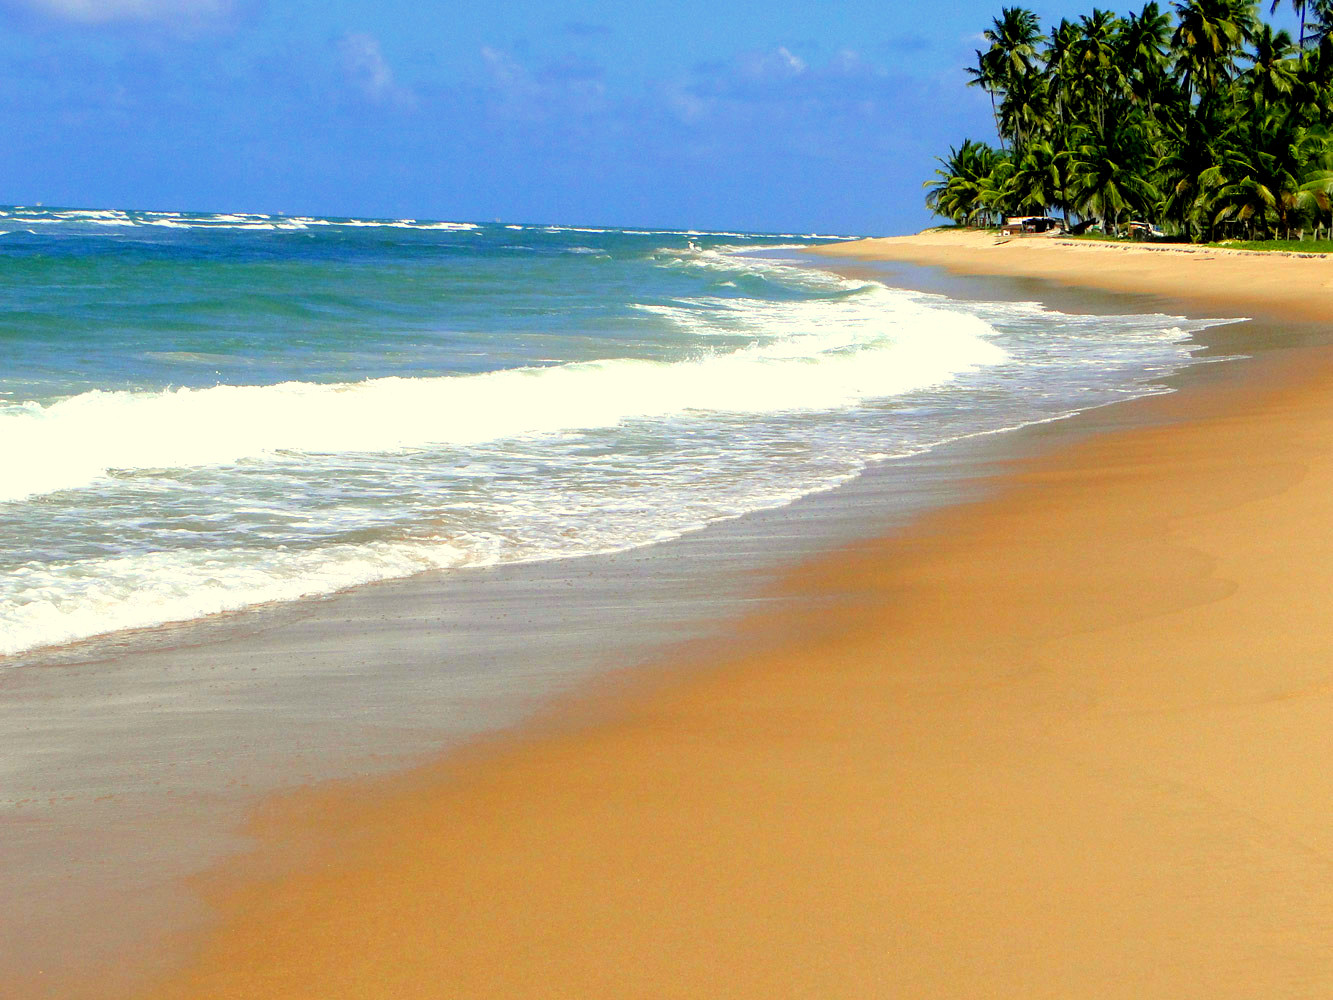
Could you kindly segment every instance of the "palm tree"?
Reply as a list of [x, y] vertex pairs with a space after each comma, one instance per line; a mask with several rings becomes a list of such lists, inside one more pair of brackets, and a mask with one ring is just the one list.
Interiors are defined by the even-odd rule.
[[1329, 220], [1329, 233], [1333, 236], [1333, 142], [1329, 142], [1329, 133], [1321, 127], [1322, 150], [1310, 161], [1302, 184], [1293, 197], [1294, 208], [1315, 224], [1316, 239], [1325, 215]]
[[1321, 126], [1308, 128], [1300, 124], [1296, 116], [1281, 109], [1267, 114], [1249, 116], [1244, 138], [1248, 154], [1233, 181], [1218, 190], [1211, 206], [1215, 223], [1230, 220], [1239, 221], [1267, 236], [1271, 225], [1281, 236], [1290, 233], [1294, 214], [1310, 206], [1323, 181], [1323, 163], [1329, 151], [1329, 132]]
[[1000, 154], [994, 160], [990, 172], [982, 179], [980, 193], [978, 201], [984, 217], [999, 223], [1006, 217], [1017, 213], [1017, 208], [1010, 193], [1011, 181], [1015, 168], [1011, 154]]
[[996, 101], [996, 93], [1001, 87], [1000, 67], [997, 59], [993, 57], [991, 50], [985, 51], [975, 50], [977, 66], [965, 68], [969, 76], [968, 86], [979, 86], [986, 92], [990, 100], [997, 133], [1003, 149], [1004, 137]]
[[1208, 212], [1209, 201], [1214, 192], [1227, 182], [1227, 178], [1241, 175], [1247, 167], [1234, 137], [1239, 121], [1212, 104], [1195, 108], [1185, 105], [1175, 106], [1162, 120], [1165, 153], [1157, 161], [1156, 184], [1162, 196], [1160, 207], [1164, 218], [1179, 225], [1190, 239], [1210, 239], [1214, 223]]
[[1060, 23], [1052, 29], [1043, 57], [1044, 69], [1059, 118], [1062, 123], [1066, 122], [1065, 114], [1071, 102], [1075, 75], [1073, 51], [1080, 34], [1079, 25], [1062, 18]]
[[1297, 83], [1298, 63], [1291, 57], [1295, 51], [1291, 38], [1285, 30], [1273, 31], [1270, 25], [1263, 24], [1254, 35], [1254, 51], [1252, 55], [1252, 66], [1248, 72], [1253, 102], [1259, 107], [1268, 107], [1283, 101], [1292, 93]]
[[1303, 129], [1297, 153], [1300, 175], [1297, 179], [1297, 187], [1284, 193], [1288, 210], [1308, 219], [1317, 219], [1319, 212], [1329, 212], [1333, 207], [1333, 133], [1322, 124]]
[[1059, 180], [1059, 195], [1052, 203], [1059, 205], [1063, 213], [1066, 229], [1070, 228], [1070, 199], [1068, 193], [1068, 151], [1071, 133], [1076, 123], [1078, 104], [1073, 50], [1080, 35], [1080, 26], [1063, 18], [1060, 23], [1052, 29], [1044, 56], [1044, 74], [1046, 79], [1050, 114], [1047, 131]]
[[[958, 220], [975, 221], [1013, 212], [1036, 213], [1056, 209], [1101, 218], [1110, 229], [1128, 212], [1147, 213], [1195, 239], [1211, 239], [1220, 227], [1266, 236], [1303, 230], [1310, 221], [1333, 228], [1333, 0], [1286, 0], [1302, 22], [1300, 43], [1258, 18], [1255, 0], [1173, 0], [1168, 13], [1158, 0], [1147, 0], [1139, 12], [1120, 17], [1102, 8], [1056, 25], [1042, 43], [1035, 15], [1020, 7], [1005, 8], [984, 34], [989, 47], [978, 53], [972, 81], [989, 92], [1002, 150], [969, 141], [943, 161], [926, 199], [933, 210]], [[1269, 14], [1283, 4], [1269, 0]]]
[[[990, 95], [1002, 146], [1006, 137], [1014, 138], [1008, 127], [1012, 125], [1012, 113], [1006, 121], [1004, 101], [1012, 93], [1022, 88], [1031, 76], [1038, 61], [1037, 45], [1041, 37], [1040, 24], [1036, 14], [1019, 6], [1002, 8], [1000, 17], [993, 19], [992, 26], [983, 32], [983, 38], [991, 44], [986, 50], [977, 52], [978, 67], [969, 71], [973, 78], [971, 84], [984, 87]], [[996, 93], [1005, 95], [996, 109]]]
[[1048, 82], [1044, 74], [1034, 69], [1023, 75], [1011, 78], [1004, 98], [1000, 106], [1000, 119], [1003, 131], [1012, 137], [1015, 157], [1021, 157], [1023, 150], [1031, 137], [1049, 131], [1052, 125], [1052, 112]]
[[[1306, 12], [1308, 0], [1288, 0], [1289, 5], [1297, 15], [1300, 21], [1299, 44], [1300, 48], [1304, 50], [1306, 37]], [[1282, 4], [1284, 0], [1272, 0], [1269, 11], [1273, 15]]]
[[1325, 37], [1301, 53], [1297, 65], [1293, 88], [1288, 98], [1289, 104], [1302, 112], [1307, 122], [1333, 125], [1333, 38]]
[[1029, 10], [1017, 7], [1002, 8], [1001, 17], [993, 19], [992, 27], [983, 31], [983, 37], [992, 44], [989, 50], [998, 68], [998, 75], [1001, 80], [1007, 81], [1030, 72], [1038, 59], [1037, 45], [1041, 37], [1040, 23], [1036, 14]]
[[1160, 195], [1148, 176], [1147, 152], [1140, 131], [1131, 123], [1116, 123], [1103, 132], [1086, 130], [1071, 153], [1071, 186], [1074, 199], [1081, 214], [1100, 217], [1106, 230], [1111, 231], [1126, 212], [1145, 212], [1160, 201]]
[[1081, 17], [1078, 37], [1074, 44], [1072, 53], [1075, 75], [1082, 93], [1094, 117], [1094, 123], [1098, 129], [1105, 129], [1109, 94], [1123, 89], [1124, 81], [1123, 70], [1118, 57], [1119, 18], [1110, 11], [1095, 9], [1091, 15]]
[[1205, 99], [1215, 95], [1221, 84], [1230, 81], [1234, 74], [1235, 60], [1243, 45], [1251, 36], [1256, 22], [1253, 3], [1248, 0], [1185, 0], [1173, 4], [1179, 20], [1171, 41], [1182, 69], [1187, 96]]
[[1135, 102], [1145, 105], [1151, 117], [1156, 98], [1165, 91], [1168, 48], [1171, 35], [1170, 19], [1155, 2], [1148, 2], [1139, 14], [1130, 13], [1121, 28], [1118, 60], [1126, 76], [1131, 97]]
[[1068, 227], [1068, 212], [1064, 202], [1065, 179], [1061, 166], [1062, 155], [1048, 141], [1038, 140], [1030, 143], [1007, 179], [1004, 193], [1017, 214], [1045, 215], [1049, 206], [1060, 205], [1065, 211], [1065, 220]]
[[1303, 26], [1307, 43], [1319, 44], [1333, 36], [1333, 0], [1311, 0], [1308, 8], [1309, 12], [1309, 19]]
[[926, 204], [932, 211], [957, 223], [973, 224], [983, 218], [989, 209], [986, 197], [990, 190], [997, 163], [1006, 158], [983, 143], [965, 140], [961, 147], [951, 149], [948, 158], [938, 159], [942, 167], [935, 170], [936, 178], [927, 182]]

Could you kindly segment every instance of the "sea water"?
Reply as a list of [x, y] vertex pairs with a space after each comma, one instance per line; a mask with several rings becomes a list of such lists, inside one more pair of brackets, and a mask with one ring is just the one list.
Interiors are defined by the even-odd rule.
[[797, 251], [823, 237], [561, 226], [10, 207], [0, 211], [0, 656], [437, 570], [576, 556], [642, 546], [838, 485], [873, 463], [1161, 390], [1162, 379], [1193, 361], [1192, 334], [1211, 322], [1166, 315], [1070, 315], [1029, 303], [961, 301], [833, 274]]

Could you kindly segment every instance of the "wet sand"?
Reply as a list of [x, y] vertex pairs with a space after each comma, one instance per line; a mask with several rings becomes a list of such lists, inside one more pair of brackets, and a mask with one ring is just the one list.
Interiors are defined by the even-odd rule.
[[859, 537], [892, 531], [920, 512], [975, 493], [974, 479], [1002, 454], [1041, 446], [1073, 429], [1064, 422], [1010, 435], [963, 441], [876, 467], [842, 487], [644, 548], [574, 559], [432, 574], [178, 626], [112, 636], [0, 664], [0, 972], [6, 995], [32, 1000], [103, 1000], [178, 958], [172, 942], [199, 932], [211, 916], [191, 888], [189, 877], [250, 846], [242, 822], [257, 801], [293, 786], [395, 772], [491, 733], [520, 725], [560, 693], [617, 670], [627, 672], [726, 631], [747, 610], [785, 600], [770, 585], [793, 562]]
[[[321, 785], [269, 800], [251, 824], [259, 849], [218, 868], [199, 884], [217, 920], [178, 949], [183, 964], [137, 997], [849, 997], [898, 996], [1252, 998], [1333, 995], [1333, 782], [1333, 631], [1333, 356], [1302, 348], [1250, 363], [1242, 380], [1136, 403], [1139, 424], [1013, 463], [985, 499], [930, 514], [906, 531], [841, 547], [788, 573], [770, 607], [743, 618], [726, 638], [562, 702], [534, 724], [394, 778]], [[1235, 297], [1225, 304], [1280, 312], [1276, 292]], [[1288, 279], [1291, 316], [1310, 316], [1306, 289]], [[1135, 290], [1169, 295], [1180, 275]], [[1077, 283], [1075, 273], [1036, 274]]]

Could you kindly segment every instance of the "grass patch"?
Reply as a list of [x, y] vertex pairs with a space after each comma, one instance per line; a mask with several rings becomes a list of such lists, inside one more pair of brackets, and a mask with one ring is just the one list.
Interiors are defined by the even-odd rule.
[[1240, 240], [1225, 241], [1209, 244], [1214, 247], [1259, 251], [1276, 251], [1294, 253], [1333, 253], [1333, 240], [1328, 239], [1314, 240], [1283, 240], [1244, 241]]
[[[1231, 240], [1196, 245], [1216, 248], [1289, 253], [1333, 254], [1333, 239], [1309, 240], [1276, 240]], [[1134, 240], [1126, 236], [1117, 237], [1101, 233], [1086, 233], [1080, 235], [1063, 237], [1069, 239], [1096, 242], [1154, 245], [1191, 245], [1183, 236], [1171, 236], [1150, 240]]]

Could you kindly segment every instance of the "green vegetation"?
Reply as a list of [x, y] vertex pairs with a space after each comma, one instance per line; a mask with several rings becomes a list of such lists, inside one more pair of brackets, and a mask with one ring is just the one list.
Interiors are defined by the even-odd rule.
[[1233, 249], [1263, 251], [1276, 251], [1294, 253], [1310, 253], [1333, 254], [1333, 239], [1309, 239], [1305, 240], [1287, 239], [1249, 241], [1236, 240], [1213, 244], [1219, 247]]
[[1069, 238], [1078, 240], [1100, 242], [1131, 242], [1130, 237], [1124, 237], [1098, 232], [1086, 232], [1080, 234], [1069, 237]]
[[[1075, 21], [1063, 20], [1045, 34], [1035, 14], [1019, 7], [1005, 8], [983, 35], [990, 47], [978, 51], [970, 82], [990, 97], [1000, 147], [967, 139], [943, 158], [925, 198], [928, 208], [959, 225], [993, 224], [1008, 216], [1060, 214], [1069, 228], [1095, 221], [1112, 234], [1130, 219], [1154, 222], [1168, 234], [1199, 243], [1230, 239], [1290, 241], [1294, 250], [1311, 250], [1305, 235], [1333, 237], [1333, 0], [1290, 0], [1302, 23], [1299, 41], [1265, 23], [1249, 0], [1183, 0], [1168, 15], [1155, 1], [1124, 17], [1097, 8]], [[1271, 14], [1284, 0], [1272, 0]]]

